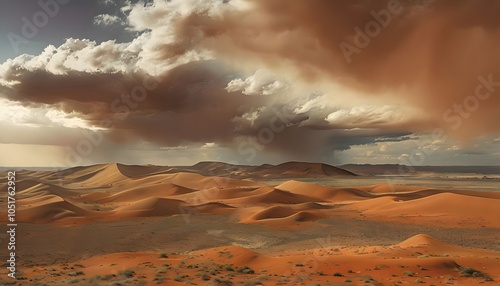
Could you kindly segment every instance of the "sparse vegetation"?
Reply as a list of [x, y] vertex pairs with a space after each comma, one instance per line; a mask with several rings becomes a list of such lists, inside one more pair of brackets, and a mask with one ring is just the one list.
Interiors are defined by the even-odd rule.
[[180, 276], [176, 276], [174, 279], [174, 281], [181, 282], [183, 282], [185, 278], [190, 277], [187, 275], [178, 275]]
[[263, 284], [259, 281], [246, 281], [244, 284], [244, 286], [254, 286], [261, 285]]
[[254, 270], [247, 266], [244, 266], [238, 270], [238, 272], [246, 274], [254, 274], [255, 272]]
[[157, 270], [156, 273], [162, 274], [167, 272], [165, 268], [161, 268]]
[[234, 269], [231, 265], [227, 265], [225, 268], [226, 271], [234, 271]]
[[135, 274], [135, 272], [129, 269], [124, 269], [126, 270], [122, 270], [118, 273], [121, 275], [125, 277], [130, 278], [134, 276]]
[[335, 272], [333, 275], [334, 276], [341, 277], [344, 275], [338, 272]]
[[225, 280], [221, 278], [217, 277], [216, 277], [212, 279], [214, 280], [213, 281], [218, 284], [216, 285], [219, 286], [229, 286], [233, 285], [233, 282], [229, 280]]
[[208, 274], [206, 273], [202, 273], [204, 274], [201, 274], [201, 279], [205, 281], [209, 281], [211, 278], [212, 277]]
[[459, 268], [460, 274], [460, 276], [467, 277], [473, 277], [482, 278], [486, 280], [484, 281], [493, 281], [493, 279], [489, 276], [475, 269], [468, 267], [461, 267]]

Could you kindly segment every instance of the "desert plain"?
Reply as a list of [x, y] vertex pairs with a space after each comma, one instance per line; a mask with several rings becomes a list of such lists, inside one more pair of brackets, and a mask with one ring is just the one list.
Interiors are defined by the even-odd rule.
[[[430, 176], [390, 179], [378, 176], [359, 175], [327, 164], [290, 162], [278, 165], [238, 166], [215, 162], [203, 162], [190, 167], [132, 166], [112, 163], [71, 168], [57, 171], [21, 170], [16, 172], [17, 279], [8, 279], [5, 261], [2, 270], [2, 285], [312, 285], [496, 285], [500, 279], [500, 207], [499, 177], [440, 179]], [[2, 192], [0, 217], [3, 227], [7, 224], [6, 193]], [[0, 176], [0, 188], [7, 189], [7, 174]]]

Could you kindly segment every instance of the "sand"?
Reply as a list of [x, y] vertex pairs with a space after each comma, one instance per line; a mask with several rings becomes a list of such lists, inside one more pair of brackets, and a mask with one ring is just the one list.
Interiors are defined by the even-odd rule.
[[[500, 256], [497, 233], [500, 228], [500, 192], [494, 192], [387, 185], [335, 188], [294, 179], [273, 186], [259, 182], [265, 171], [276, 177], [346, 176], [345, 172], [326, 165], [292, 162], [276, 166], [262, 166], [252, 171], [251, 167], [229, 169], [233, 172], [245, 170], [246, 177], [253, 172], [259, 174], [254, 178], [240, 179], [205, 175], [209, 173], [224, 173], [228, 166], [209, 162], [186, 168], [151, 166], [129, 166], [118, 164], [105, 164], [74, 168], [57, 172], [18, 171], [16, 223], [37, 233], [37, 224], [54, 228], [53, 244], [42, 243], [38, 247], [57, 250], [57, 239], [72, 239], [75, 245], [84, 244], [84, 235], [75, 234], [70, 237], [56, 237], [57, 233], [71, 234], [71, 229], [85, 229], [97, 231], [101, 225], [120, 225], [120, 233], [129, 233], [134, 242], [134, 252], [112, 248], [88, 248], [87, 255], [74, 257], [53, 255], [30, 265], [19, 265], [22, 277], [35, 284], [53, 284], [112, 285], [116, 283], [182, 285], [193, 283], [200, 285], [231, 285], [245, 282], [249, 285], [288, 285], [359, 285], [429, 284], [473, 285], [490, 280], [500, 281]], [[484, 241], [480, 249], [472, 245], [456, 245], [422, 233], [403, 239], [399, 233], [394, 233], [390, 244], [380, 239], [366, 240], [361, 232], [356, 243], [338, 243], [314, 244], [315, 237], [330, 227], [335, 220], [345, 224], [362, 222], [374, 226], [386, 224], [400, 225], [404, 228], [413, 228], [470, 233], [465, 239]], [[206, 239], [197, 240], [193, 247], [182, 252], [157, 253], [162, 246], [154, 231], [144, 232], [136, 227], [140, 225], [160, 225], [164, 218], [179, 218], [189, 226], [203, 222], [215, 225], [218, 218], [238, 230], [206, 229]], [[180, 242], [195, 243], [187, 228], [178, 223], [165, 229]], [[0, 221], [6, 223], [6, 204], [1, 204]], [[355, 228], [344, 227], [339, 231], [356, 236]], [[124, 242], [127, 237], [115, 237], [117, 246]], [[37, 243], [38, 236], [27, 233], [33, 243]], [[0, 186], [6, 187], [6, 180], [4, 176], [0, 181]], [[260, 236], [255, 229], [266, 230]], [[290, 232], [298, 234], [291, 241]], [[18, 280], [20, 286], [27, 280]], [[142, 242], [147, 246], [136, 246]]]

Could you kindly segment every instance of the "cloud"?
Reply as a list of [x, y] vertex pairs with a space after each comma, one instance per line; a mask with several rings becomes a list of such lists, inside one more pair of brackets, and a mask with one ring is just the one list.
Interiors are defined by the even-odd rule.
[[102, 4], [108, 6], [117, 4], [114, 2], [116, 1], [110, 0], [100, 0], [100, 1]]
[[244, 79], [238, 78], [231, 81], [227, 84], [226, 90], [230, 92], [235, 92], [239, 91], [247, 95], [271, 95], [284, 92], [288, 89], [289, 84], [282, 80], [277, 79], [272, 75], [263, 70], [257, 70], [253, 75]]
[[[387, 2], [310, 0], [232, 1], [171, 0], [133, 3], [127, 2], [121, 10], [124, 28], [138, 34], [132, 42], [120, 43], [112, 40], [99, 43], [88, 39], [68, 39], [58, 47], [50, 45], [37, 56], [23, 55], [0, 64], [0, 95], [25, 109], [34, 111], [32, 118], [17, 118], [26, 124], [53, 124], [78, 128], [99, 128], [107, 130], [106, 137], [118, 144], [145, 141], [168, 147], [210, 143], [237, 150], [241, 143], [252, 138], [258, 148], [308, 159], [321, 159], [336, 150], [348, 150], [353, 146], [371, 144], [381, 137], [405, 141], [412, 132], [429, 132], [438, 126], [460, 138], [472, 138], [477, 135], [499, 132], [500, 85], [500, 58], [497, 51], [500, 45], [500, 21], [493, 11], [500, 5], [492, 1], [490, 7], [471, 1], [434, 1], [423, 5], [401, 0], [402, 12], [392, 16], [389, 24], [348, 62], [339, 45], [344, 42], [355, 46], [356, 27], [363, 29], [381, 11], [387, 8]], [[119, 16], [104, 14], [96, 17], [96, 25], [118, 24]], [[475, 93], [478, 88], [481, 93], [490, 92], [489, 99], [479, 99]], [[57, 110], [43, 113], [42, 108]]]
[[344, 126], [344, 128], [363, 128], [396, 124], [404, 120], [404, 114], [395, 108], [387, 105], [379, 106], [362, 105], [360, 106], [356, 106], [350, 109], [339, 109], [329, 114], [326, 119], [329, 124], [339, 126]]
[[[376, 37], [370, 38], [369, 45], [353, 56], [352, 62], [347, 62], [339, 45], [343, 42], [355, 45], [356, 27], [364, 30], [367, 24], [375, 20], [373, 14], [387, 9], [388, 2], [348, 1], [264, 1], [254, 1], [244, 10], [225, 10], [222, 19], [201, 17], [196, 14], [191, 15], [190, 20], [180, 23], [179, 31], [198, 31], [199, 45], [213, 51], [216, 56], [235, 64], [271, 69], [278, 74], [285, 73], [292, 77], [291, 82], [301, 81], [314, 86], [326, 85], [326, 82], [336, 82], [371, 97], [383, 98], [385, 102], [393, 102], [413, 107], [420, 111], [422, 119], [428, 120], [427, 129], [441, 127], [458, 137], [465, 138], [500, 131], [496, 122], [500, 120], [499, 107], [500, 57], [495, 51], [500, 47], [500, 21], [492, 11], [500, 7], [500, 3], [490, 2], [491, 6], [472, 1], [463, 1], [458, 4], [452, 1], [435, 1], [424, 4], [405, 1], [400, 2], [402, 12], [392, 15], [389, 23]], [[475, 99], [477, 89], [492, 95], [486, 100]], [[478, 76], [490, 81], [490, 91], [480, 87], [481, 81]], [[414, 130], [423, 127], [416, 125]], [[448, 116], [442, 116], [449, 111]]]
[[114, 15], [105, 14], [101, 14], [94, 17], [94, 23], [95, 25], [110, 26], [116, 24], [122, 24], [122, 20], [118, 16]]

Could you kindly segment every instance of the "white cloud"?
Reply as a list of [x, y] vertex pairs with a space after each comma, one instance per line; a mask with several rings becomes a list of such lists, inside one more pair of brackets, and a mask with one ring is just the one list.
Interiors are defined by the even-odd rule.
[[348, 127], [351, 126], [360, 128], [361, 127], [368, 127], [372, 125], [387, 125], [400, 123], [406, 119], [403, 112], [395, 107], [387, 105], [380, 106], [372, 105], [360, 105], [362, 106], [357, 106], [347, 109], [340, 109], [329, 114], [325, 120], [332, 125], [339, 125]]
[[210, 143], [206, 143], [200, 148], [205, 149], [209, 149], [217, 147], [217, 144], [213, 142], [208, 142]]
[[100, 0], [101, 3], [107, 6], [116, 5], [115, 1], [111, 0]]
[[66, 113], [62, 111], [58, 110], [50, 109], [52, 110], [47, 111], [46, 116], [50, 121], [56, 124], [69, 128], [80, 128], [92, 130], [105, 130], [102, 128], [100, 128], [89, 125], [86, 121], [79, 117], [81, 115], [74, 113]]
[[123, 24], [122, 21], [119, 16], [113, 15], [105, 14], [101, 14], [96, 16], [95, 15], [93, 23], [96, 25], [109, 26], [115, 24]]
[[253, 75], [248, 77], [245, 79], [235, 79], [228, 83], [226, 90], [232, 92], [240, 91], [245, 94], [250, 95], [273, 95], [281, 93], [288, 89], [289, 85], [287, 82], [278, 79], [270, 73], [263, 70], [257, 70]]
[[321, 95], [319, 96], [314, 97], [295, 109], [293, 113], [299, 114], [306, 113], [312, 110], [313, 109], [325, 109], [327, 100], [325, 95]]
[[18, 126], [41, 127], [61, 126], [69, 128], [81, 128], [91, 130], [102, 130], [102, 128], [98, 128], [90, 125], [77, 114], [75, 113], [69, 114], [48, 106], [34, 108], [26, 107], [14, 102], [0, 98], [0, 122], [13, 124]]

